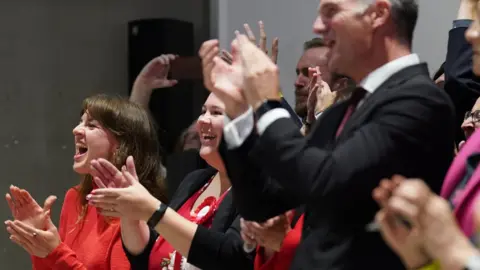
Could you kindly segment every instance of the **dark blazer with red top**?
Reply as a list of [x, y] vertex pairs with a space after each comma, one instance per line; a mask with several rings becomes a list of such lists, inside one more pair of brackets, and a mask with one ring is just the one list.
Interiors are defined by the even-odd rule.
[[[232, 193], [230, 191], [224, 198], [214, 216], [210, 230], [200, 225], [197, 230], [193, 239], [188, 256], [188, 262], [197, 267], [204, 270], [236, 269], [240, 270], [247, 269], [253, 269], [253, 254], [248, 254], [243, 251], [243, 241], [240, 235], [240, 217], [233, 203]], [[180, 185], [169, 203], [170, 208], [177, 210], [192, 196], [206, 184], [209, 180], [217, 171], [213, 167], [195, 171], [189, 174]], [[150, 254], [158, 236], [156, 231], [150, 229], [150, 238], [148, 243], [143, 252], [136, 256], [132, 255], [124, 248], [133, 270], [139, 269], [148, 269]]]

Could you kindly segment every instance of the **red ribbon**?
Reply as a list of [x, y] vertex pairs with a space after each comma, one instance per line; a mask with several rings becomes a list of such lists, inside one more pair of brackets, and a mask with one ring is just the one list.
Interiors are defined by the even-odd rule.
[[[190, 221], [194, 222], [197, 224], [202, 224], [211, 218], [216, 210], [217, 200], [214, 196], [210, 196], [204, 199], [204, 200], [195, 210], [190, 216]], [[201, 216], [199, 216], [199, 214], [205, 207], [209, 207], [208, 212]]]

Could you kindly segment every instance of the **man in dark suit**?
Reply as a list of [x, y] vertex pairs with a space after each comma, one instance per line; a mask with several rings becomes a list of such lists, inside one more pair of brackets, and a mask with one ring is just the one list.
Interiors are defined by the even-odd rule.
[[[307, 139], [303, 137], [279, 102], [278, 68], [242, 34], [233, 43], [235, 58], [230, 78], [242, 76], [243, 81], [232, 79], [234, 87], [223, 87], [220, 83], [214, 91], [227, 105], [226, 113], [229, 119], [224, 128], [227, 168], [233, 187], [234, 197], [239, 211], [246, 220], [262, 221], [305, 203], [306, 207], [302, 239], [290, 269], [404, 269], [400, 261], [385, 244], [379, 235], [366, 229], [378, 209], [370, 194], [382, 179], [397, 174], [424, 179], [437, 193], [453, 156], [453, 130], [454, 116], [452, 104], [446, 93], [437, 87], [429, 77], [427, 66], [410, 50], [419, 6], [414, 0], [321, 0], [319, 8], [319, 15], [314, 24], [314, 31], [324, 36], [330, 47], [329, 70], [346, 75], [357, 81], [358, 87], [349, 100], [332, 106], [321, 115]], [[427, 262], [419, 251], [416, 265], [408, 265], [408, 268], [416, 268]], [[246, 177], [251, 172], [262, 173], [257, 177]]]

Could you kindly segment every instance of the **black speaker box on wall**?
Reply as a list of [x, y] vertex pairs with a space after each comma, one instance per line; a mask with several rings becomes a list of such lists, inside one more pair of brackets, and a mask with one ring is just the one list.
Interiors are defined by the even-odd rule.
[[[130, 92], [135, 79], [143, 67], [152, 59], [162, 54], [175, 54], [181, 56], [192, 56], [196, 55], [194, 48], [194, 28], [193, 23], [171, 19], [143, 19], [129, 22], [128, 26], [129, 38], [128, 42], [129, 76], [129, 85]], [[194, 93], [194, 81], [182, 80], [175, 86], [171, 88], [154, 90], [150, 102], [150, 109], [152, 114], [156, 121], [159, 128], [159, 139], [164, 152], [163, 154], [169, 154], [173, 152], [176, 142], [182, 131], [190, 125], [194, 119], [195, 114], [193, 105]]]

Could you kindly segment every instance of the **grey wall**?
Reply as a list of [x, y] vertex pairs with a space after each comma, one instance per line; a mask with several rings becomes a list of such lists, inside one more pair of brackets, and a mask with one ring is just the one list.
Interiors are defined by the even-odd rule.
[[[127, 55], [126, 22], [135, 19], [157, 17], [168, 17], [191, 21], [196, 25], [196, 48], [209, 34], [208, 1], [190, 0], [163, 1], [157, 0], [74, 1], [23, 0], [19, 1], [0, 1], [0, 8], [0, 151], [1, 191], [6, 192], [10, 184], [27, 188], [40, 203], [50, 194], [58, 195], [59, 199], [54, 208], [55, 220], [59, 213], [65, 191], [78, 183], [79, 179], [72, 171], [73, 142], [72, 129], [79, 119], [79, 112], [82, 99], [91, 94], [100, 92], [127, 95]], [[31, 269], [30, 260], [25, 252], [9, 241], [7, 232], [3, 228], [0, 232], [0, 269]], [[11, 216], [5, 202], [0, 204], [0, 216], [5, 220]]]
[[[316, 13], [319, 0], [299, 0], [295, 1], [287, 0], [215, 0], [211, 11], [217, 15], [212, 15], [212, 25], [217, 23], [217, 32], [223, 46], [228, 46], [234, 35], [234, 30], [243, 30], [243, 23], [247, 22], [256, 27], [258, 20], [263, 20], [269, 37], [278, 36], [280, 40], [279, 47], [279, 61], [281, 85], [286, 98], [291, 104], [294, 100], [293, 85], [295, 78], [295, 66], [301, 54], [303, 41], [313, 38], [312, 26]], [[447, 35], [452, 21], [455, 17], [458, 6], [458, 1], [447, 1], [419, 0], [420, 6], [420, 16], [415, 35], [414, 44], [414, 51], [418, 53], [422, 59], [429, 63], [431, 72], [437, 69], [445, 58]]]

